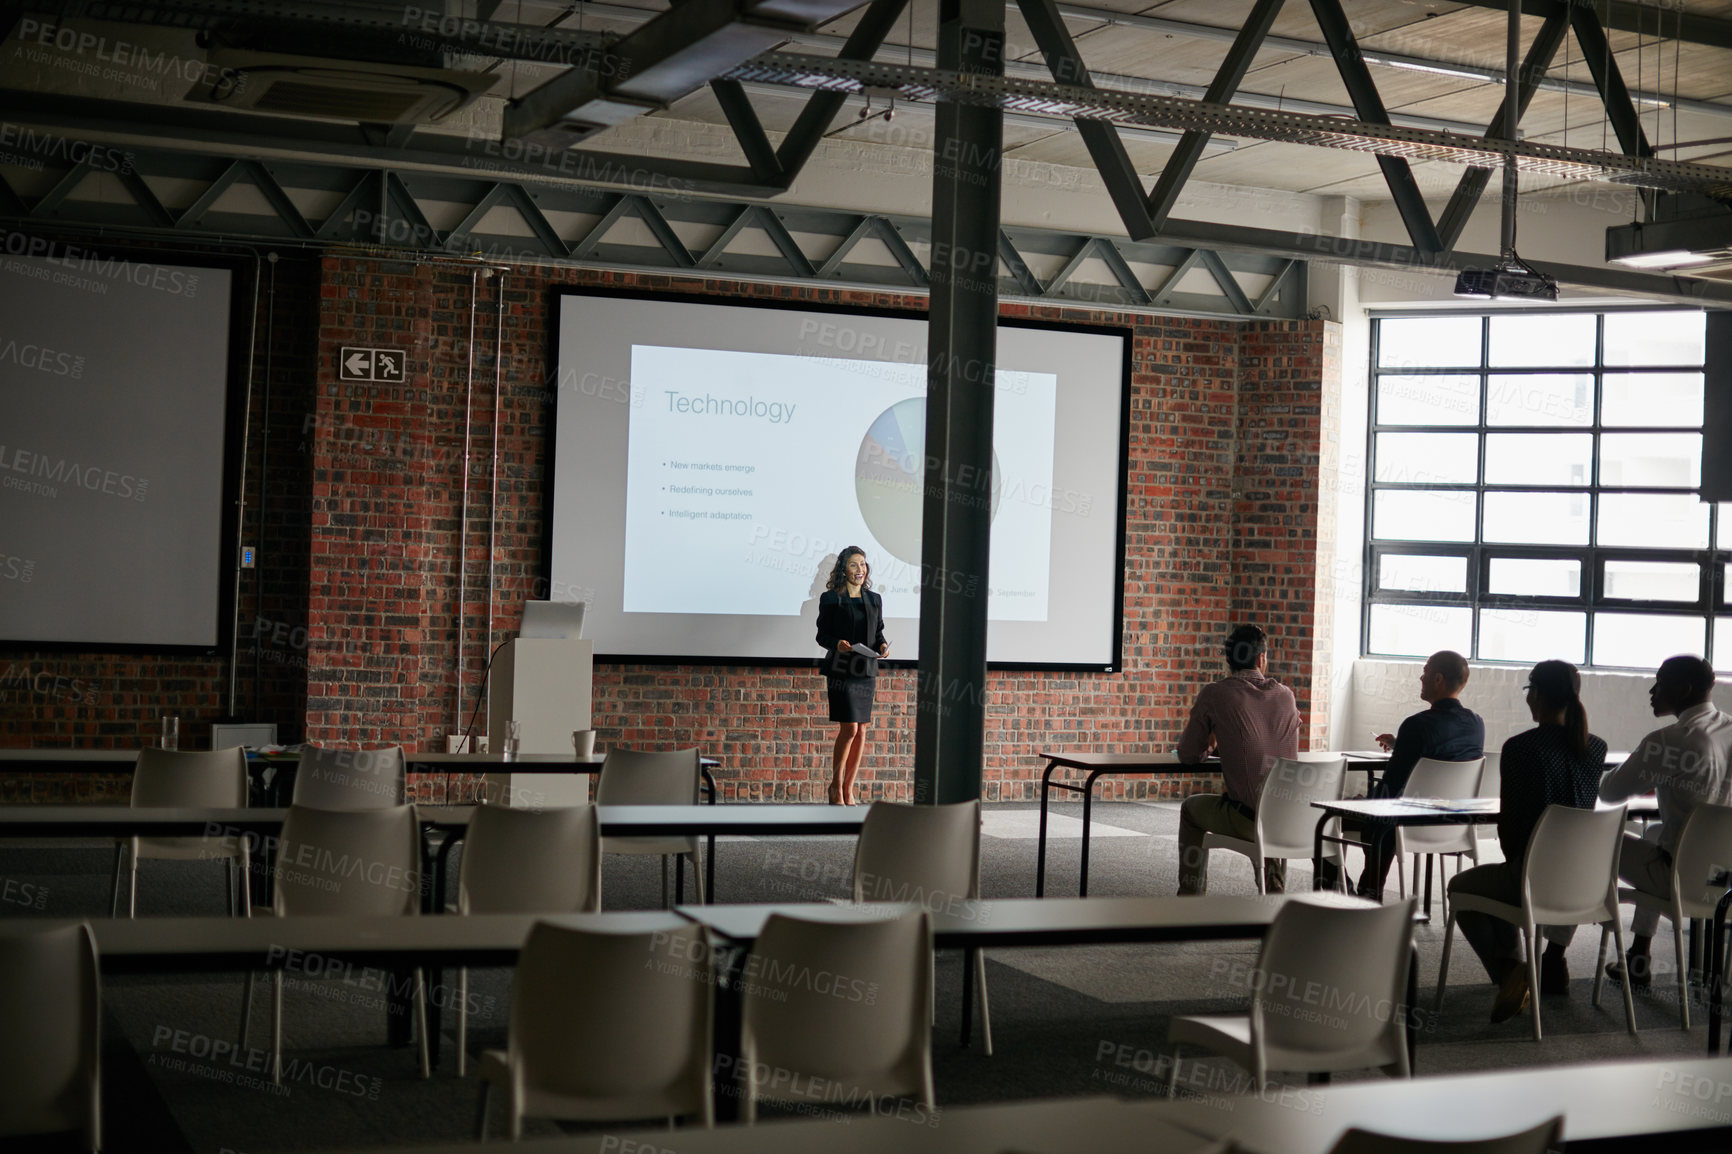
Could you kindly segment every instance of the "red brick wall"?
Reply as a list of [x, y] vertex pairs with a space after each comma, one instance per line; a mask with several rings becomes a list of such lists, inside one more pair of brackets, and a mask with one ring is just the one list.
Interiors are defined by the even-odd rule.
[[[496, 322], [500, 288], [452, 266], [330, 255], [318, 266], [316, 321], [278, 312], [279, 362], [301, 349], [299, 398], [280, 371], [272, 420], [294, 427], [299, 454], [273, 457], [264, 522], [283, 517], [283, 545], [293, 547], [295, 503], [307, 493], [302, 603], [280, 590], [242, 618], [260, 629], [259, 649], [241, 667], [242, 685], [289, 735], [303, 722], [308, 740], [434, 748], [468, 719], [488, 652], [515, 627], [524, 598], [545, 596], [541, 542], [550, 286], [569, 283], [879, 307], [923, 307], [899, 295], [580, 270], [514, 270], [505, 276], [503, 323]], [[1326, 406], [1339, 373], [1338, 328], [1323, 322], [1250, 322], [1169, 318], [1008, 304], [1004, 315], [1130, 327], [1133, 331], [1123, 674], [1018, 672], [991, 676], [985, 778], [988, 799], [1033, 797], [1041, 746], [1134, 749], [1171, 746], [1198, 686], [1220, 675], [1219, 638], [1236, 621], [1257, 620], [1272, 632], [1274, 671], [1295, 686], [1315, 739], [1327, 712], [1310, 680], [1312, 660], [1329, 635], [1317, 592], [1332, 560], [1332, 543], [1319, 537], [1318, 479], [1333, 466]], [[740, 799], [821, 799], [834, 729], [826, 722], [821, 680], [811, 668], [607, 665], [597, 666], [593, 715], [603, 743], [696, 744], [724, 760], [723, 790]], [[6, 744], [132, 744], [168, 698], [187, 716], [190, 702], [220, 699], [226, 666], [179, 674], [168, 662], [140, 659], [136, 676], [156, 692], [130, 711], [85, 710], [53, 731], [32, 730]], [[914, 674], [889, 670], [878, 687], [879, 712], [862, 774], [865, 797], [907, 797], [913, 756]], [[343, 344], [408, 348], [409, 380], [392, 386], [338, 384], [334, 358]], [[1202, 786], [1200, 778], [1102, 783], [1106, 796], [1175, 795]], [[471, 445], [464, 456], [465, 395], [470, 399]], [[95, 657], [96, 666], [113, 676], [122, 659]], [[283, 687], [304, 669], [303, 699]], [[499, 482], [491, 482], [496, 425]], [[491, 530], [494, 586], [487, 590]]]

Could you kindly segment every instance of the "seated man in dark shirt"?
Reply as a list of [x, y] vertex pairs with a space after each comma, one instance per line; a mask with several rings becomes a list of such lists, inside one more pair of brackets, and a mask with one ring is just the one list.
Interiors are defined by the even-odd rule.
[[[1443, 761], [1470, 761], [1483, 756], [1484, 722], [1476, 713], [1463, 707], [1458, 699], [1470, 676], [1467, 660], [1457, 652], [1446, 650], [1435, 653], [1423, 665], [1420, 678], [1420, 697], [1430, 708], [1405, 718], [1396, 735], [1382, 734], [1376, 739], [1393, 754], [1370, 797], [1400, 798], [1416, 764], [1422, 757]], [[1346, 828], [1367, 843], [1367, 865], [1356, 886], [1359, 896], [1381, 902], [1388, 873], [1395, 855], [1396, 831], [1394, 824], [1380, 821], [1348, 822]], [[1334, 880], [1325, 876], [1326, 885]]]

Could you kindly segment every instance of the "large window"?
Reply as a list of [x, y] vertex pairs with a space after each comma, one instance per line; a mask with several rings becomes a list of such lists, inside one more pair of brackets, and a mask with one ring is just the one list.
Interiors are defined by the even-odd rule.
[[1373, 322], [1364, 653], [1416, 657], [1449, 647], [1479, 660], [1522, 662], [1559, 658], [1591, 666], [1651, 669], [1673, 653], [1703, 654], [1721, 668], [1732, 664], [1732, 505], [1711, 506], [1698, 500], [1702, 457], [1704, 315], [1698, 311], [1545, 312], [1385, 317]]

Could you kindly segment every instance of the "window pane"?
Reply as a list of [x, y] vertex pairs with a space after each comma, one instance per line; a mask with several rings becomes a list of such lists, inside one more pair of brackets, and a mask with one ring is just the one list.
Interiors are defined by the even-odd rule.
[[1583, 663], [1585, 651], [1586, 613], [1577, 611], [1542, 611], [1488, 608], [1480, 611], [1479, 658], [1486, 660], [1536, 661], [1560, 659], [1576, 664]]
[[1402, 483], [1474, 483], [1478, 477], [1478, 434], [1440, 433], [1378, 433], [1376, 437], [1375, 481]]
[[1541, 544], [1586, 544], [1588, 540], [1588, 517], [1589, 501], [1586, 493], [1489, 493], [1485, 495], [1483, 540], [1489, 542]]
[[1591, 480], [1593, 437], [1588, 434], [1491, 434], [1487, 436], [1485, 481], [1490, 484], [1588, 485]]
[[1481, 362], [1481, 318], [1472, 316], [1387, 319], [1379, 322], [1379, 367], [1477, 367]]
[[1701, 655], [1704, 651], [1706, 621], [1702, 617], [1638, 614], [1598, 613], [1594, 619], [1594, 664], [1653, 670], [1668, 657], [1681, 654]]
[[1608, 374], [1603, 377], [1601, 424], [1608, 426], [1668, 426], [1701, 427], [1704, 415], [1704, 379], [1701, 373], [1662, 373]]
[[1656, 562], [1607, 559], [1604, 568], [1603, 596], [1622, 599], [1697, 602], [1699, 595], [1700, 570], [1697, 565], [1686, 563]]
[[1732, 617], [1716, 617], [1714, 654], [1709, 663], [1719, 671], [1732, 666]]
[[1719, 503], [1718, 508], [1718, 548], [1723, 550], [1732, 549], [1732, 503]]
[[1593, 314], [1516, 314], [1490, 317], [1490, 365], [1498, 367], [1592, 366], [1595, 361], [1596, 319]]
[[1490, 377], [1487, 401], [1487, 424], [1506, 426], [1559, 426], [1586, 427], [1592, 423], [1593, 393], [1593, 377], [1585, 374], [1530, 374], [1526, 375], [1494, 375]]
[[1569, 559], [1491, 558], [1489, 568], [1487, 592], [1506, 595], [1573, 597], [1581, 596], [1581, 561]]
[[1474, 533], [1475, 499], [1471, 492], [1408, 490], [1378, 490], [1373, 497], [1373, 529], [1375, 537], [1388, 540], [1472, 541]]
[[1660, 312], [1615, 312], [1606, 314], [1604, 364], [1611, 365], [1697, 365], [1704, 361], [1705, 314], [1699, 311], [1664, 311]]
[[1603, 546], [1705, 548], [1708, 540], [1708, 505], [1699, 502], [1694, 494], [1602, 494], [1599, 499], [1598, 544]]
[[1377, 422], [1386, 425], [1472, 425], [1478, 422], [1480, 380], [1479, 376], [1417, 376], [1379, 375], [1377, 394]]
[[1702, 440], [1700, 433], [1671, 434], [1620, 433], [1603, 435], [1601, 441], [1601, 466], [1600, 483], [1605, 486], [1641, 486], [1694, 487], [1700, 483]]
[[1378, 584], [1381, 589], [1414, 592], [1466, 592], [1467, 561], [1466, 557], [1405, 554], [1383, 554], [1379, 559]]
[[1370, 649], [1374, 654], [1428, 656], [1442, 648], [1464, 653], [1468, 652], [1471, 641], [1471, 608], [1450, 606], [1373, 604], [1370, 608]]

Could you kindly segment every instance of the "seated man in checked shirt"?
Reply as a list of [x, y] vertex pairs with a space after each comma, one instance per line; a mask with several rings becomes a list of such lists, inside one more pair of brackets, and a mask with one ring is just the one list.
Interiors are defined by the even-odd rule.
[[[1661, 819], [1638, 837], [1626, 832], [1619, 863], [1620, 878], [1645, 893], [1670, 898], [1672, 861], [1685, 822], [1698, 804], [1732, 805], [1732, 717], [1709, 702], [1716, 675], [1707, 661], [1696, 656], [1675, 656], [1662, 663], [1648, 695], [1655, 716], [1676, 715], [1676, 721], [1647, 735], [1628, 759], [1600, 781], [1599, 798], [1612, 803], [1652, 791], [1657, 795]], [[1631, 985], [1649, 985], [1652, 977], [1649, 964], [1650, 943], [1658, 927], [1659, 913], [1638, 908], [1632, 918], [1632, 938], [1627, 957]], [[1619, 979], [1618, 962], [1607, 966], [1611, 977]]]
[[[1207, 883], [1207, 853], [1203, 845], [1204, 834], [1214, 832], [1246, 840], [1254, 839], [1256, 807], [1265, 779], [1276, 759], [1297, 757], [1300, 719], [1293, 690], [1268, 676], [1267, 636], [1259, 626], [1241, 625], [1228, 636], [1224, 648], [1230, 675], [1201, 689], [1178, 745], [1179, 762], [1197, 764], [1211, 749], [1219, 755], [1225, 793], [1188, 796], [1181, 806], [1179, 833], [1179, 895], [1203, 894]], [[1284, 893], [1285, 860], [1267, 858], [1263, 864], [1267, 893]]]

